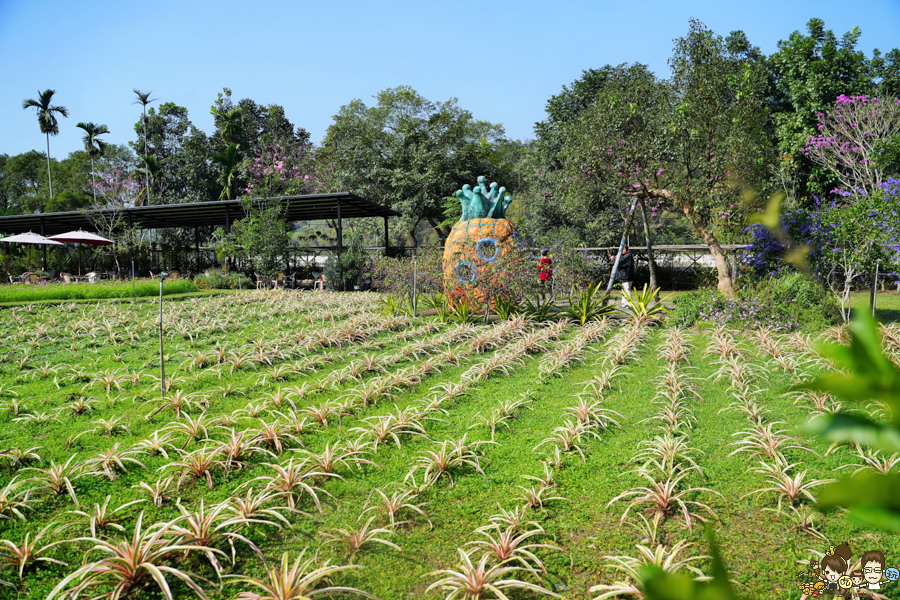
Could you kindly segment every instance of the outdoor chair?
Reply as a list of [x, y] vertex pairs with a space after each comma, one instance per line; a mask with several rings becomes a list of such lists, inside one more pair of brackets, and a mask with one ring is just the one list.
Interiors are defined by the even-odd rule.
[[60, 277], [63, 279], [64, 283], [71, 283], [74, 281], [72, 275], [68, 273], [62, 272], [64, 273], [60, 273]]
[[97, 272], [90, 272], [85, 275], [85, 277], [89, 283], [95, 283], [101, 280], [101, 273]]
[[268, 289], [268, 284], [264, 278], [260, 275], [254, 271], [254, 275], [256, 279], [256, 290], [264, 289]]
[[41, 278], [40, 274], [34, 273], [29, 273], [24, 276], [25, 278], [25, 283], [30, 284], [36, 284]]
[[282, 271], [277, 274], [275, 278], [271, 280], [274, 289], [278, 289], [280, 283], [284, 287], [284, 281], [286, 274]]
[[285, 275], [283, 279], [283, 287], [287, 287], [289, 284], [291, 289], [296, 289], [296, 273], [289, 275]]
[[168, 272], [168, 278], [170, 279], [174, 279], [181, 278], [181, 274], [180, 271], [175, 270]]

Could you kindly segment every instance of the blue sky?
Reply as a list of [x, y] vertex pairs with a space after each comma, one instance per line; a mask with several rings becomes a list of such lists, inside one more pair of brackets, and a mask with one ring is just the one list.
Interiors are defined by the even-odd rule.
[[664, 76], [673, 39], [686, 33], [689, 18], [696, 17], [719, 34], [740, 28], [766, 53], [813, 17], [822, 18], [839, 36], [855, 25], [863, 30], [860, 47], [868, 54], [876, 47], [884, 51], [900, 44], [900, 0], [760, 0], [748, 2], [648, 0], [618, 1], [383, 2], [336, 0], [329, 2], [281, 1], [112, 1], [0, 0], [0, 153], [14, 154], [45, 147], [33, 110], [23, 111], [20, 103], [48, 87], [56, 90], [55, 102], [69, 108], [71, 117], [62, 120], [60, 135], [51, 139], [51, 154], [58, 159], [81, 147], [80, 120], [108, 124], [110, 142], [123, 143], [135, 138], [133, 127], [139, 114], [131, 89], [152, 90], [154, 97], [187, 107], [194, 124], [209, 133], [213, 127], [209, 109], [222, 87], [231, 87], [236, 100], [247, 96], [261, 103], [281, 103], [292, 122], [309, 130], [314, 141], [320, 141], [338, 108], [357, 97], [370, 104], [377, 91], [406, 83], [431, 100], [455, 98], [478, 118], [503, 123], [510, 138], [530, 139], [535, 122], [543, 119], [546, 100], [589, 68], [638, 60]]

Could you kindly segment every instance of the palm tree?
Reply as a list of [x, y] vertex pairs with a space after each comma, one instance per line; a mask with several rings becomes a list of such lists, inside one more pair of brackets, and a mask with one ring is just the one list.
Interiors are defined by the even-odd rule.
[[156, 157], [146, 155], [140, 157], [144, 165], [137, 170], [145, 174], [147, 183], [148, 205], [151, 203], [152, 199], [151, 195], [152, 181], [163, 172], [163, 167]]
[[225, 113], [221, 115], [222, 121], [222, 136], [226, 143], [232, 143], [241, 129], [243, 116], [241, 107], [233, 107]]
[[98, 136], [109, 133], [108, 127], [104, 124], [99, 126], [92, 122], [85, 123], [80, 121], [76, 127], [83, 129], [86, 133], [83, 139], [86, 152], [89, 154], [91, 161], [91, 173], [94, 203], [96, 204], [96, 186], [94, 178], [94, 156], [102, 156], [108, 144], [104, 141], [99, 139]]
[[59, 131], [56, 113], [64, 117], [68, 117], [68, 109], [62, 106], [55, 106], [51, 105], [51, 100], [56, 90], [48, 89], [39, 93], [38, 100], [30, 99], [23, 100], [22, 107], [26, 110], [33, 107], [37, 109], [38, 120], [41, 132], [46, 135], [47, 145], [47, 158], [48, 176], [51, 201], [53, 197], [52, 182], [52, 177], [50, 171], [50, 160], [49, 135], [58, 135]]
[[239, 160], [238, 153], [238, 148], [236, 143], [230, 143], [225, 152], [212, 152], [211, 159], [220, 165], [222, 169], [219, 180], [224, 187], [220, 195], [220, 199], [231, 199], [232, 195], [231, 190], [233, 179], [238, 170], [238, 164]]
[[[137, 98], [132, 104], [141, 104], [143, 111], [142, 119], [144, 156], [148, 155], [147, 148], [147, 120], [146, 109], [148, 104], [158, 99], [149, 98], [153, 91], [144, 92], [135, 88], [133, 91]], [[150, 197], [149, 180], [145, 180], [148, 197]]]

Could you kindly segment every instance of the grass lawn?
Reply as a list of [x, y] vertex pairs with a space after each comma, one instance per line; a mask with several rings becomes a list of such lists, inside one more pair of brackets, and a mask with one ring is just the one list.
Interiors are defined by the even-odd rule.
[[[68, 564], [28, 564], [20, 581], [17, 571], [0, 561], [0, 578], [18, 585], [17, 593], [0, 588], [0, 597], [38, 600], [81, 564], [90, 545], [75, 538], [92, 535], [84, 513], [110, 496], [109, 510], [142, 499], [113, 516], [130, 536], [141, 511], [146, 525], [166, 522], [275, 484], [276, 465], [300, 465], [311, 489], [272, 499], [264, 508], [278, 509], [291, 525], [220, 525], [256, 545], [270, 563], [308, 548], [324, 560], [363, 567], [338, 574], [331, 583], [360, 588], [383, 599], [442, 598], [425, 589], [438, 578], [432, 570], [457, 568], [459, 548], [484, 536], [475, 532], [503, 510], [522, 506], [548, 461], [556, 463], [543, 503], [525, 513], [546, 532], [534, 540], [561, 548], [535, 550], [547, 573], [520, 576], [573, 600], [596, 597], [589, 587], [624, 580], [606, 556], [638, 556], [637, 544], [651, 545], [638, 516], [653, 517], [648, 504], [635, 505], [622, 520], [631, 499], [613, 500], [648, 483], [634, 469], [644, 463], [636, 456], [671, 418], [695, 465], [676, 486], [683, 499], [708, 505], [727, 564], [748, 598], [800, 598], [794, 583], [799, 561], [846, 540], [857, 558], [865, 550], [882, 549], [892, 565], [900, 555], [900, 538], [859, 527], [837, 512], [814, 522], [828, 542], [795, 527], [786, 511], [777, 512], [778, 496], [755, 468], [767, 458], [736, 450], [735, 442], [749, 438], [753, 423], [740, 406], [763, 410], [762, 420], [798, 439], [782, 452], [807, 482], [848, 474], [859, 459], [845, 447], [825, 457], [828, 442], [793, 431], [811, 417], [811, 401], [784, 393], [795, 376], [816, 374], [824, 368], [794, 337], [776, 335], [773, 339], [788, 359], [777, 365], [754, 337], [734, 330], [718, 340], [712, 331], [685, 331], [683, 355], [668, 363], [663, 352], [680, 344], [666, 329], [632, 330], [622, 323], [557, 328], [502, 321], [473, 328], [376, 314], [374, 298], [367, 294], [252, 292], [165, 303], [167, 402], [160, 404], [156, 307], [145, 303], [15, 307], [1, 312], [0, 331], [0, 486], [22, 481], [21, 515], [0, 521], [0, 538], [19, 544], [49, 527], [39, 544], [60, 541], [45, 555]], [[705, 554], [702, 525], [671, 512], [653, 536], [667, 548], [687, 542], [678, 559]], [[232, 566], [228, 539], [214, 540], [223, 572], [262, 577], [264, 563], [243, 539], [233, 537], [237, 562]], [[247, 585], [229, 584], [219, 590], [217, 573], [202, 553], [167, 562], [209, 580], [201, 583], [213, 598], [234, 598]], [[461, 452], [470, 462], [450, 467], [432, 486], [425, 486], [428, 452], [440, 452], [444, 441], [464, 439]], [[372, 542], [354, 552], [333, 537], [366, 524], [392, 530], [377, 536], [403, 549]], [[573, 446], [564, 441], [580, 397], [594, 404], [595, 425]], [[394, 527], [379, 505], [377, 492], [412, 491], [406, 502], [420, 507], [425, 517], [406, 507], [397, 513]], [[70, 475], [78, 507], [65, 485], [53, 490], [41, 470], [70, 460], [79, 470]], [[668, 414], [660, 400], [669, 371], [686, 387]], [[243, 455], [227, 463], [224, 447], [233, 433], [248, 443]], [[192, 476], [189, 461], [212, 455], [209, 475]], [[740, 350], [736, 363], [718, 356], [732, 341]], [[169, 576], [176, 598], [192, 597], [188, 587]], [[711, 515], [701, 506], [688, 504], [692, 518]], [[156, 507], [146, 487], [164, 486]], [[96, 534], [117, 539], [123, 534], [108, 526]], [[879, 306], [900, 313], [900, 301], [889, 307], [886, 293]], [[375, 445], [381, 424], [393, 431]], [[690, 563], [707, 572], [707, 559]], [[283, 508], [296, 501], [296, 513]]]
[[[100, 299], [88, 298], [41, 300], [37, 302], [30, 300], [0, 302], [0, 308], [17, 307], [36, 305], [49, 305], [97, 303], [107, 304], [112, 303], [132, 303], [132, 297], [123, 297], [121, 298], [112, 298]], [[165, 300], [210, 297], [242, 292], [251, 290], [208, 289], [181, 293], [164, 293]], [[158, 288], [156, 296], [137, 296], [134, 302], [141, 303], [149, 303], [158, 302]]]
[[[66, 283], [60, 282], [31, 284], [33, 285], [16, 284], [0, 286], [0, 303], [21, 302], [63, 301], [86, 299], [93, 300], [120, 298], [131, 298], [133, 294], [139, 297], [159, 296], [159, 280], [143, 279], [136, 279], [133, 286], [132, 281], [102, 281], [94, 283]], [[172, 279], [164, 282], [163, 295], [190, 293], [198, 291], [197, 286], [187, 279]]]

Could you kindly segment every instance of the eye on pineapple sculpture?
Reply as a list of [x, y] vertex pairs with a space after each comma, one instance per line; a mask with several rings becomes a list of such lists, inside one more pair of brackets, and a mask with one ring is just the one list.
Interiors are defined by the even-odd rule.
[[462, 203], [462, 217], [453, 227], [446, 242], [443, 259], [443, 270], [445, 293], [451, 301], [464, 297], [483, 302], [488, 295], [485, 290], [496, 289], [500, 283], [497, 279], [506, 276], [502, 268], [492, 268], [491, 264], [507, 255], [515, 243], [518, 236], [512, 223], [505, 218], [505, 212], [511, 201], [505, 187], [499, 187], [496, 182], [486, 185], [484, 176], [480, 176], [476, 187], [472, 188], [467, 184], [455, 193]]

